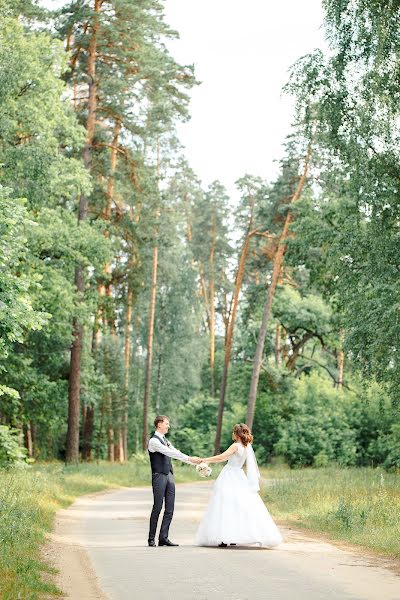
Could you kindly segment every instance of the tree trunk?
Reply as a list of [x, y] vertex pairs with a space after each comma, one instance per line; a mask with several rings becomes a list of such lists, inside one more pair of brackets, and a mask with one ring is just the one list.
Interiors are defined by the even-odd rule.
[[[256, 269], [254, 273], [254, 282], [257, 287], [260, 283], [260, 276], [259, 271], [256, 267]], [[254, 248], [253, 252], [253, 256], [256, 261], [257, 258], [257, 252]]]
[[85, 404], [82, 405], [82, 410], [81, 425], [82, 433], [85, 429], [85, 426], [87, 409], [87, 405]]
[[209, 293], [210, 326], [210, 392], [212, 397], [215, 397], [215, 257], [216, 231], [215, 216], [214, 214], [212, 225], [212, 240], [209, 259], [210, 270]]
[[[343, 388], [343, 384], [344, 362], [344, 353], [341, 346], [340, 350], [338, 350], [337, 355], [337, 363], [338, 373], [337, 382], [337, 386], [338, 390]], [[340, 334], [341, 343], [343, 346], [344, 338], [344, 334], [342, 330]]]
[[[95, 357], [98, 348], [100, 343], [101, 337], [101, 331], [100, 322], [101, 324], [102, 311], [101, 302], [99, 302], [100, 306], [97, 305], [94, 316], [93, 328], [92, 333], [92, 339], [91, 352], [93, 357]], [[97, 288], [99, 298], [105, 295], [105, 289], [104, 285], [98, 285]]]
[[[113, 138], [111, 147], [110, 168], [110, 173], [108, 178], [107, 195], [107, 205], [104, 214], [104, 219], [111, 222], [112, 208], [112, 203], [114, 198], [115, 184], [115, 174], [117, 165], [118, 147], [119, 136], [122, 122], [118, 119], [114, 121]], [[119, 460], [121, 463], [124, 459], [123, 453], [121, 456], [121, 425], [118, 417], [118, 422], [114, 424], [114, 417], [116, 413], [119, 417], [119, 410], [113, 410], [115, 402], [112, 394], [111, 404], [112, 406], [109, 412], [109, 417], [108, 426], [110, 430], [108, 436], [109, 443], [114, 445], [114, 449], [108, 448], [108, 454], [112, 460]], [[105, 267], [105, 274], [110, 277], [105, 287], [105, 293], [107, 300], [107, 321], [108, 329], [114, 341], [116, 337], [115, 320], [112, 289], [112, 266], [109, 262]], [[109, 237], [109, 233], [107, 230], [105, 236]]]
[[344, 353], [341, 349], [340, 351], [339, 349], [337, 357], [338, 367], [338, 376], [337, 385], [338, 389], [342, 389], [343, 385], [343, 378], [344, 358]]
[[275, 366], [279, 368], [281, 364], [281, 325], [277, 323], [276, 327], [275, 346]]
[[[83, 428], [82, 459], [86, 461], [92, 460], [94, 427], [95, 415], [95, 406], [94, 405], [86, 407], [85, 419], [83, 419]], [[92, 340], [91, 351], [93, 359], [95, 360], [97, 351], [100, 343], [101, 333], [100, 325], [101, 319], [101, 307], [97, 305], [95, 312], [92, 333]], [[105, 292], [105, 289], [103, 285], [99, 285], [97, 289], [99, 297], [103, 296]]]
[[201, 260], [198, 261], [198, 266], [200, 282], [200, 293], [203, 297], [205, 306], [207, 326], [210, 331], [210, 302], [208, 297], [205, 279], [204, 271], [202, 265]]
[[94, 428], [94, 423], [95, 407], [92, 405], [88, 405], [86, 408], [86, 417], [84, 422], [83, 431], [83, 439], [82, 456], [83, 460], [88, 461], [92, 461], [92, 444]]
[[[81, 359], [84, 331], [82, 324], [76, 316], [73, 320], [73, 339], [70, 356], [70, 367], [68, 397], [68, 424], [66, 446], [66, 464], [77, 464], [79, 460], [79, 426], [80, 404], [80, 379]], [[95, 127], [97, 104], [96, 62], [97, 40], [101, 0], [95, 0], [92, 33], [88, 49], [88, 57], [87, 72], [89, 80], [88, 88], [88, 114], [86, 127], [87, 131], [86, 141], [83, 152], [84, 167], [90, 172], [92, 163], [92, 151]], [[79, 296], [84, 295], [84, 271], [82, 265], [77, 265], [75, 269], [75, 285]], [[88, 199], [85, 194], [81, 194], [79, 207], [78, 224], [87, 218], [88, 206]]]
[[120, 445], [119, 441], [120, 437], [120, 430], [118, 424], [117, 426], [114, 433], [114, 447], [113, 451], [114, 461], [118, 461], [121, 462], [120, 451]]
[[215, 284], [213, 275], [210, 280], [209, 286], [210, 296], [210, 392], [212, 397], [215, 397], [215, 304], [214, 306], [215, 298]]
[[186, 214], [186, 218], [187, 242], [190, 244], [192, 240], [192, 235], [190, 217], [190, 212], [189, 208], [190, 204], [189, 200], [189, 196], [187, 192], [185, 192], [184, 197], [184, 205]]
[[24, 434], [25, 446], [27, 450], [29, 458], [33, 458], [33, 445], [32, 432], [31, 425], [30, 421], [28, 421], [25, 426], [24, 430]]
[[[280, 236], [278, 245], [275, 253], [271, 281], [267, 291], [267, 295], [262, 318], [254, 360], [252, 377], [250, 386], [246, 422], [250, 429], [253, 425], [256, 402], [256, 398], [264, 348], [265, 340], [269, 319], [271, 314], [272, 304], [280, 274], [283, 258], [287, 248], [287, 240], [289, 228], [293, 218], [289, 205], [284, 225]], [[295, 203], [300, 196], [306, 179], [310, 155], [309, 149], [302, 174], [299, 180], [297, 188], [291, 200], [290, 204]]]
[[97, 440], [97, 447], [96, 458], [97, 462], [99, 461], [101, 448], [103, 441], [103, 431], [104, 419], [105, 409], [104, 398], [103, 396], [100, 408], [100, 422], [98, 435]]
[[[102, 415], [101, 419], [105, 424], [107, 447], [107, 460], [114, 463], [115, 453], [115, 449], [114, 444], [115, 440], [114, 421], [113, 396], [110, 390], [106, 390], [103, 397], [102, 406]], [[110, 325], [110, 316], [104, 312], [103, 317], [103, 329], [106, 330]], [[110, 365], [108, 364], [109, 356], [105, 355], [105, 367], [107, 374], [110, 370]]]
[[[108, 456], [112, 463], [115, 460], [120, 460], [120, 452], [119, 437], [120, 433], [119, 412], [117, 403], [115, 398], [115, 394], [114, 392], [109, 395], [108, 414], [108, 436], [107, 434], [108, 444], [112, 444], [113, 448], [108, 447]], [[106, 286], [106, 295], [109, 299], [108, 314], [107, 324], [113, 344], [114, 350], [116, 346], [115, 316], [112, 304], [112, 285], [111, 283]]]
[[222, 374], [218, 412], [216, 434], [214, 446], [214, 453], [218, 454], [220, 450], [222, 426], [224, 406], [228, 376], [232, 345], [234, 327], [240, 292], [243, 280], [245, 270], [245, 266], [251, 238], [254, 232], [248, 231], [243, 246], [236, 275], [234, 293], [230, 309], [228, 313], [228, 325], [225, 343], [225, 350], [223, 374]]
[[124, 447], [123, 429], [121, 426], [119, 434], [119, 459], [120, 463], [123, 463], [126, 458]]
[[[143, 427], [142, 446], [143, 450], [147, 450], [148, 440], [148, 416], [151, 391], [151, 377], [153, 357], [154, 328], [155, 318], [156, 297], [157, 287], [158, 253], [158, 245], [157, 241], [153, 248], [152, 263], [152, 273], [150, 297], [149, 312], [148, 335], [148, 343], [145, 380], [144, 392], [143, 415]], [[159, 183], [160, 175], [160, 142], [157, 138], [157, 180]], [[156, 221], [158, 222], [160, 215], [160, 208], [158, 207], [156, 214]], [[156, 238], [158, 237], [158, 233], [156, 233]]]
[[111, 206], [114, 198], [115, 182], [115, 175], [117, 163], [119, 136], [121, 128], [121, 121], [117, 118], [114, 123], [113, 135], [113, 139], [111, 149], [110, 171], [110, 175], [108, 179], [108, 187], [107, 191], [108, 201], [108, 217], [111, 213]]
[[287, 333], [284, 327], [282, 325], [281, 330], [281, 340], [283, 340], [283, 346], [281, 351], [282, 355], [282, 361], [285, 362], [287, 361], [288, 357], [288, 350], [286, 341], [287, 337]]
[[292, 343], [292, 353], [289, 357], [286, 363], [286, 367], [290, 370], [294, 370], [295, 366], [296, 366], [296, 362], [302, 350], [307, 342], [314, 337], [312, 332], [306, 332], [297, 344]]
[[108, 392], [106, 404], [107, 416], [107, 458], [109, 462], [114, 462], [114, 436], [113, 421], [112, 398], [110, 392]]
[[[121, 125], [120, 121], [116, 120], [114, 124], [113, 136], [113, 140], [111, 148], [110, 169], [110, 173], [108, 178], [107, 191], [107, 204], [103, 213], [102, 216], [104, 220], [110, 222], [112, 213], [112, 204], [114, 196], [115, 184], [115, 174], [117, 163], [118, 142]], [[115, 321], [113, 313], [112, 280], [112, 267], [111, 263], [107, 263], [104, 268], [104, 272], [107, 278], [107, 282], [105, 286], [106, 306], [107, 324], [110, 332], [113, 336], [115, 333]], [[104, 234], [109, 239], [110, 234], [107, 229]]]
[[144, 398], [143, 421], [143, 433], [142, 444], [143, 450], [146, 450], [148, 442], [148, 418], [149, 404], [151, 389], [151, 377], [153, 354], [154, 326], [157, 284], [158, 252], [158, 247], [156, 244], [153, 249], [152, 266], [152, 276], [150, 297], [149, 312], [148, 337], [148, 343], [146, 367]]
[[[66, 463], [72, 463], [77, 464], [79, 461], [79, 424], [80, 402], [80, 377], [81, 351], [83, 339], [83, 327], [75, 317], [73, 320], [73, 335], [74, 337], [70, 357], [70, 370], [68, 392], [68, 422], [66, 448]], [[76, 267], [75, 283], [80, 275], [82, 277], [82, 270]]]
[[131, 333], [132, 311], [132, 288], [130, 284], [128, 284], [127, 298], [126, 305], [125, 328], [124, 359], [124, 374], [125, 394], [125, 398], [123, 418], [122, 440], [124, 459], [128, 461], [128, 425], [129, 393], [129, 374], [130, 368], [131, 346]]
[[160, 414], [160, 399], [161, 387], [162, 375], [161, 371], [162, 363], [162, 353], [160, 352], [158, 356], [157, 375], [157, 379], [156, 400], [156, 414]]

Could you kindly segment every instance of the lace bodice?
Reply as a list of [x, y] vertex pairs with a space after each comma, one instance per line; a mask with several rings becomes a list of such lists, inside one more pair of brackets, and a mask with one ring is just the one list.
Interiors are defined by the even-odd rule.
[[242, 468], [246, 460], [247, 456], [247, 452], [245, 447], [239, 442], [238, 443], [238, 449], [234, 454], [230, 456], [227, 462], [227, 464], [231, 466], [231, 467]]

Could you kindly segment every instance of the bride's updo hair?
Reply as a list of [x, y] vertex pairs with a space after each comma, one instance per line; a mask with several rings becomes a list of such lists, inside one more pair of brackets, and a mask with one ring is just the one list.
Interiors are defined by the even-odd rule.
[[238, 437], [244, 446], [248, 446], [247, 445], [252, 443], [253, 441], [253, 436], [249, 427], [245, 424], [241, 423], [242, 424], [236, 424], [233, 429], [233, 435]]

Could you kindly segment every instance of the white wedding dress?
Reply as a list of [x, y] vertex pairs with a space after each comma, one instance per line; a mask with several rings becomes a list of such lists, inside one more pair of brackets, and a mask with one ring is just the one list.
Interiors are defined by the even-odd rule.
[[[228, 544], [247, 545], [256, 544], [270, 548], [283, 542], [282, 536], [258, 493], [259, 487], [259, 473], [252, 445], [244, 446], [238, 441], [236, 451], [228, 460], [215, 482], [210, 500], [197, 531], [196, 538], [196, 544], [202, 546], [217, 546], [222, 543]], [[242, 468], [247, 460], [247, 477]]]

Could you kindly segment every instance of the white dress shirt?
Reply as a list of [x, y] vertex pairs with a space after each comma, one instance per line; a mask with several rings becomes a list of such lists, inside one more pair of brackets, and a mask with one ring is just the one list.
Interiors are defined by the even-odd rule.
[[168, 441], [169, 445], [164, 445], [161, 440], [163, 438], [162, 434], [161, 434], [156, 431], [154, 435], [161, 439], [158, 439], [155, 437], [150, 438], [148, 445], [149, 452], [159, 452], [171, 458], [176, 459], [189, 464], [194, 464], [189, 461], [188, 455], [184, 454], [177, 449]]

